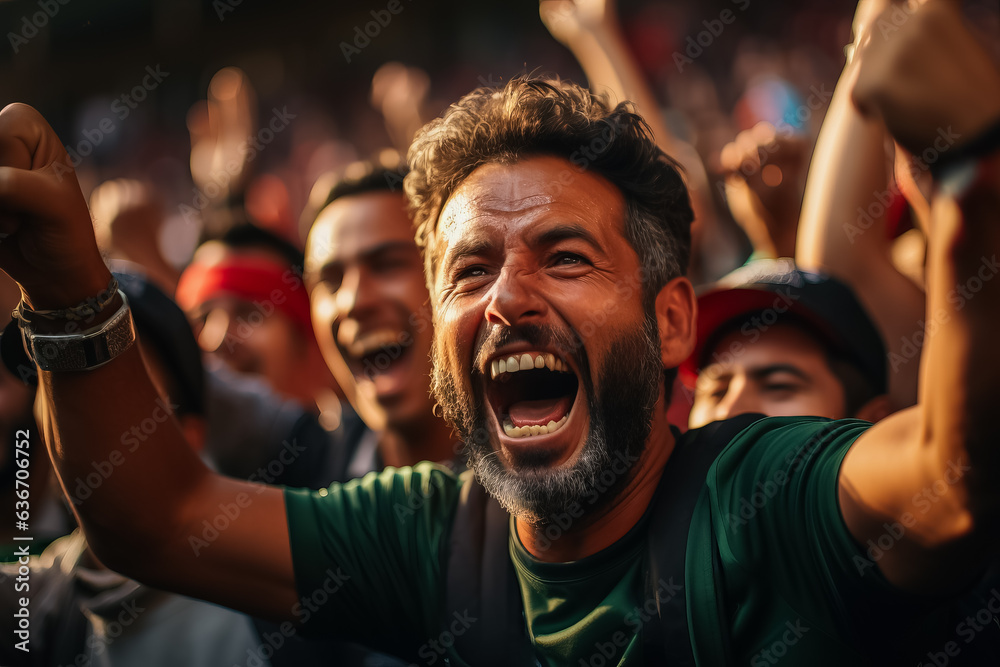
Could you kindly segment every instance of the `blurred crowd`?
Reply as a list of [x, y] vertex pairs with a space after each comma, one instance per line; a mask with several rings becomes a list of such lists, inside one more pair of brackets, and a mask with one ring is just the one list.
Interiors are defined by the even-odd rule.
[[[461, 444], [429, 396], [432, 319], [426, 282], [403, 191], [407, 148], [419, 129], [472, 87], [500, 85], [525, 70], [575, 79], [613, 102], [633, 101], [660, 145], [682, 168], [695, 216], [689, 274], [699, 294], [698, 347], [674, 381], [671, 421], [682, 431], [745, 413], [859, 418], [874, 422], [915, 403], [924, 325], [924, 274], [930, 168], [937, 156], [908, 154], [875, 121], [863, 120], [850, 101], [854, 35], [893, 27], [872, 24], [883, 2], [758, 5], [751, 0], [699, 3], [545, 0], [518, 20], [538, 23], [507, 40], [490, 33], [467, 60], [408, 59], [405, 50], [340, 90], [297, 89], [294, 58], [274, 55], [195, 74], [164, 62], [136, 71], [135, 87], [88, 91], [55, 121], [90, 206], [98, 243], [132, 307], [144, 359], [164, 402], [163, 419], [175, 414], [190, 445], [216, 470], [236, 478], [317, 489], [382, 469], [430, 459], [463, 470]], [[47, 594], [32, 608], [39, 645], [30, 664], [124, 665], [321, 664], [403, 664], [348, 644], [291, 642], [263, 651], [270, 624], [182, 596], [159, 593], [104, 568], [89, 551], [71, 513], [121, 462], [95, 461], [93, 473], [60, 490], [40, 445], [31, 454], [36, 538], [30, 549]], [[0, 371], [0, 494], [4, 508], [14, 503], [14, 434], [35, 426], [33, 370], [15, 348]], [[1000, 21], [994, 5], [972, 2], [965, 9], [971, 32], [1000, 63]], [[350, 56], [375, 12], [346, 12], [331, 59]], [[14, 536], [5, 523], [3, 544], [11, 578], [18, 571]], [[434, 38], [470, 45], [481, 39], [459, 26]], [[22, 295], [4, 275], [0, 305], [12, 310]], [[126, 450], [144, 443], [143, 424], [121, 438]], [[182, 110], [178, 90], [195, 82], [198, 99]], [[126, 601], [150, 612], [121, 618]], [[388, 31], [377, 53], [391, 52]], [[200, 539], [212, 543], [210, 525]]]

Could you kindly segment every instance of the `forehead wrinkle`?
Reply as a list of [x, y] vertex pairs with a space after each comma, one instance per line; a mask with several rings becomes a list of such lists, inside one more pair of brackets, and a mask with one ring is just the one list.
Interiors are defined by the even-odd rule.
[[546, 196], [534, 195], [514, 199], [490, 194], [484, 194], [471, 197], [463, 196], [453, 198], [446, 208], [446, 212], [441, 218], [440, 230], [446, 232], [460, 222], [474, 225], [478, 221], [483, 220], [487, 225], [494, 217], [507, 218], [512, 213], [529, 214], [560, 203]]
[[556, 203], [551, 196], [544, 194], [535, 194], [518, 197], [501, 196], [490, 193], [477, 197], [470, 203], [474, 203], [482, 210], [487, 213], [501, 213], [522, 212]]

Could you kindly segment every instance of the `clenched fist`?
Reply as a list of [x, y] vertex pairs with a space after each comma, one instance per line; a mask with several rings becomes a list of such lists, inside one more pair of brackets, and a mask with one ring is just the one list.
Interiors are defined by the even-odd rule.
[[876, 19], [868, 32], [869, 38], [861, 45], [862, 59], [859, 75], [853, 93], [854, 101], [863, 113], [880, 117], [896, 141], [911, 153], [920, 154], [942, 135], [957, 136], [957, 145], [974, 137], [1000, 118], [1000, 72], [964, 24], [958, 0], [929, 0], [913, 9], [893, 4]]
[[29, 307], [36, 309], [56, 309], [74, 306], [105, 290], [111, 277], [98, 251], [88, 208], [63, 145], [45, 119], [32, 107], [22, 104], [10, 104], [0, 112], [0, 268], [18, 283]]

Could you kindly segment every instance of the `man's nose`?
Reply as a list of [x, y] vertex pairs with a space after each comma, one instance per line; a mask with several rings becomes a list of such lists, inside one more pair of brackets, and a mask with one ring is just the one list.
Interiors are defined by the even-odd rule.
[[545, 302], [538, 291], [538, 277], [536, 273], [513, 267], [504, 267], [491, 289], [485, 314], [486, 320], [492, 324], [502, 324], [508, 326], [525, 323], [534, 319], [541, 319], [548, 312]]
[[362, 267], [354, 267], [346, 270], [342, 282], [336, 293], [335, 300], [338, 314], [343, 318], [356, 319], [372, 306], [376, 300], [370, 278]]

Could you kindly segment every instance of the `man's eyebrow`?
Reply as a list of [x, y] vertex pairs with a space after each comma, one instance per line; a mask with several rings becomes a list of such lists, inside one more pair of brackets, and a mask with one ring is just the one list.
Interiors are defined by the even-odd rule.
[[777, 363], [753, 369], [751, 375], [757, 379], [763, 379], [770, 375], [783, 372], [791, 374], [805, 381], [810, 381], [813, 379], [809, 375], [800, 368], [794, 365], [785, 363]]
[[557, 243], [561, 241], [577, 239], [582, 240], [590, 245], [597, 250], [604, 250], [591, 231], [582, 225], [574, 223], [563, 224], [547, 229], [539, 234], [535, 239], [536, 244], [545, 246]]
[[[398, 251], [418, 251], [413, 241], [403, 240], [390, 240], [364, 250], [359, 256], [359, 261], [370, 261], [378, 256]], [[306, 280], [314, 282], [319, 281], [325, 273], [335, 269], [341, 269], [345, 262], [340, 259], [326, 261], [312, 270], [307, 270], [305, 274]]]
[[359, 257], [362, 260], [369, 260], [378, 256], [401, 250], [411, 252], [417, 252], [418, 249], [413, 241], [407, 240], [390, 240], [364, 250]]
[[466, 257], [475, 256], [480, 256], [488, 253], [494, 247], [494, 243], [487, 237], [481, 234], [474, 234], [463, 238], [457, 241], [446, 250], [441, 266], [446, 269], [457, 261]]

